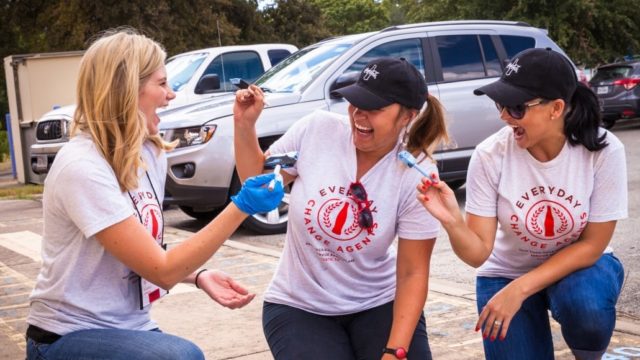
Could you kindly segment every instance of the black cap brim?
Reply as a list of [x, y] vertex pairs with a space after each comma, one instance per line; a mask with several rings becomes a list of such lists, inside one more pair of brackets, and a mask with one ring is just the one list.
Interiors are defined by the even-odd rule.
[[526, 103], [526, 102], [536, 98], [536, 96], [528, 93], [522, 89], [509, 84], [499, 79], [499, 80], [474, 90], [474, 95], [486, 95], [497, 103], [507, 106], [514, 106]]
[[391, 105], [393, 102], [382, 98], [376, 95], [365, 88], [360, 86], [357, 83], [335, 90], [331, 93], [336, 93], [344, 97], [349, 103], [358, 108], [364, 110], [376, 110]]

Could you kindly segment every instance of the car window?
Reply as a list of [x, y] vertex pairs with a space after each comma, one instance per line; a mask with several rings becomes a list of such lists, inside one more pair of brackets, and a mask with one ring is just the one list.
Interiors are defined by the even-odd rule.
[[270, 60], [272, 66], [276, 65], [278, 63], [291, 54], [290, 51], [283, 49], [271, 49], [267, 51], [267, 54]]
[[422, 49], [421, 40], [416, 38], [389, 42], [378, 46], [370, 50], [354, 62], [341, 76], [353, 74], [359, 74], [368, 62], [379, 57], [387, 57], [404, 58], [413, 65], [424, 75], [425, 64]]
[[481, 78], [485, 77], [485, 72], [482, 55], [478, 39], [476, 35], [445, 35], [435, 37], [437, 47], [440, 58], [443, 78], [444, 81], [457, 81], [471, 79]]
[[609, 81], [629, 77], [632, 73], [633, 68], [629, 66], [608, 66], [597, 69], [596, 73], [593, 77], [590, 82], [593, 83], [597, 83]]
[[518, 53], [526, 49], [530, 48], [535, 47], [535, 39], [530, 37], [519, 36], [509, 35], [500, 35], [503, 45], [507, 54], [508, 58], [511, 58]]
[[168, 60], [165, 66], [169, 84], [173, 91], [180, 91], [183, 86], [192, 78], [195, 72], [206, 58], [208, 54], [206, 53], [196, 53], [184, 55], [174, 57]]
[[492, 77], [495, 76], [500, 76], [502, 72], [502, 68], [500, 64], [500, 60], [492, 40], [489, 35], [480, 35], [480, 38], [485, 61], [486, 71], [486, 76]]
[[264, 68], [257, 52], [251, 51], [239, 51], [230, 53], [223, 54], [215, 58], [208, 66], [203, 75], [215, 74], [219, 76], [221, 87], [217, 92], [233, 91], [237, 88], [231, 83], [231, 79], [241, 78], [250, 83], [254, 82], [264, 71]]
[[267, 71], [256, 83], [266, 91], [271, 92], [292, 92], [301, 91], [318, 76], [318, 74], [340, 55], [352, 46], [352, 43], [326, 43], [316, 47], [306, 48], [295, 53]]

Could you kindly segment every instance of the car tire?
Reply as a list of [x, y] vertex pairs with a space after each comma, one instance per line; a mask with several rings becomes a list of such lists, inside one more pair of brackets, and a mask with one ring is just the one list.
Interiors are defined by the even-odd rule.
[[602, 122], [604, 128], [606, 129], [610, 129], [615, 125], [616, 121], [616, 120], [607, 119], [603, 119]]
[[179, 207], [183, 212], [189, 216], [201, 221], [210, 221], [220, 213], [221, 209], [216, 209], [208, 211], [198, 212], [200, 211], [194, 211], [193, 207], [183, 206], [179, 206]]
[[458, 179], [460, 180], [455, 180], [448, 182], [447, 183], [447, 184], [451, 189], [455, 191], [464, 185], [466, 181], [463, 179]]
[[[291, 188], [291, 183], [285, 187], [285, 195], [280, 205], [272, 211], [268, 213], [261, 213], [250, 216], [243, 222], [242, 226], [246, 229], [261, 235], [268, 235], [285, 233], [287, 228], [289, 205], [289, 195]], [[238, 175], [235, 171], [230, 188], [230, 195], [235, 194], [240, 190], [241, 186]]]

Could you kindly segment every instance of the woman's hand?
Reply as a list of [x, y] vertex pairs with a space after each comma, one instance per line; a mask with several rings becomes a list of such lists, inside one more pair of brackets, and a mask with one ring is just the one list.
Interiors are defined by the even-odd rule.
[[263, 91], [257, 86], [252, 84], [246, 89], [238, 90], [236, 93], [233, 111], [234, 115], [234, 123], [237, 125], [241, 125], [254, 126], [265, 105]]
[[253, 215], [257, 213], [266, 213], [276, 208], [280, 203], [284, 195], [283, 181], [281, 175], [278, 179], [275, 173], [268, 173], [248, 178], [238, 193], [231, 197], [232, 202], [243, 212], [249, 215]]
[[240, 308], [246, 305], [253, 300], [256, 294], [250, 294], [246, 288], [239, 284], [224, 272], [211, 270], [207, 270], [198, 277], [198, 286], [209, 295], [209, 297], [221, 305], [228, 308], [233, 309]]
[[483, 338], [489, 338], [492, 342], [497, 338], [504, 340], [507, 334], [510, 323], [516, 313], [521, 307], [526, 297], [518, 287], [516, 282], [512, 281], [492, 297], [482, 310], [476, 325], [476, 331], [482, 330]]
[[423, 178], [421, 184], [417, 186], [418, 193], [417, 198], [427, 210], [444, 225], [460, 222], [464, 221], [460, 212], [459, 206], [453, 190], [443, 181], [433, 181], [427, 178]]

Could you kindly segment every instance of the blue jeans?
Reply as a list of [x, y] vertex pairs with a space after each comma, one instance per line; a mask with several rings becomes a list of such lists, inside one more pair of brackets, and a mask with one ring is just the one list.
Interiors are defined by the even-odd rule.
[[[263, 329], [272, 354], [276, 360], [361, 360], [380, 359], [390, 333], [393, 314], [393, 302], [360, 312], [352, 314], [337, 316], [324, 316], [315, 314], [289, 306], [265, 302], [263, 308]], [[421, 315], [408, 350], [408, 360], [428, 360], [432, 358], [429, 348], [424, 315]]]
[[[594, 265], [574, 272], [552, 285], [526, 299], [511, 321], [505, 340], [483, 340], [486, 359], [496, 360], [501, 359], [537, 360], [554, 359], [553, 344], [549, 320], [548, 311], [561, 326], [562, 334], [565, 341], [575, 356], [581, 359], [600, 359], [606, 350], [615, 327], [616, 315], [616, 303], [621, 290], [624, 277], [624, 270], [618, 259], [611, 254], [604, 254]], [[504, 278], [477, 277], [476, 287], [478, 312], [480, 313], [489, 300], [513, 279]]]
[[204, 360], [204, 355], [198, 347], [189, 341], [173, 335], [163, 333], [159, 331], [146, 331], [111, 329], [92, 329], [72, 332], [63, 336], [51, 344], [38, 343], [27, 337], [27, 360], [88, 359], [133, 360], [131, 359], [150, 360], [191, 359]]

